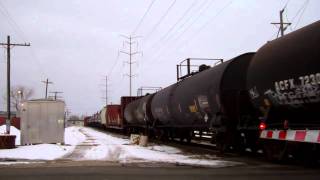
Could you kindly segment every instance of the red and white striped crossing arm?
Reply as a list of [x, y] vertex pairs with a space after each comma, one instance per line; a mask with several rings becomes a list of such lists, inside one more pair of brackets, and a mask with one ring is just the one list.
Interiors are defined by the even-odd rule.
[[287, 141], [305, 142], [312, 143], [320, 143], [320, 130], [262, 130], [259, 138], [264, 139], [284, 140]]

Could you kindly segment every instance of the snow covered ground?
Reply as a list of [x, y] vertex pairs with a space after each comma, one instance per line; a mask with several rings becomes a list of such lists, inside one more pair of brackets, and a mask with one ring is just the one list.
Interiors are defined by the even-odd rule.
[[[65, 131], [65, 145], [44, 144], [27, 146], [19, 146], [15, 149], [0, 150], [0, 159], [6, 158], [17, 159], [40, 160], [53, 160], [61, 158], [77, 161], [88, 160], [94, 160], [115, 162], [122, 163], [141, 163], [148, 162], [171, 163], [183, 165], [204, 166], [214, 167], [231, 166], [241, 164], [237, 162], [219, 160], [213, 155], [202, 156], [196, 155], [188, 155], [184, 153], [179, 149], [173, 147], [162, 145], [151, 145], [144, 147], [129, 144], [129, 139], [125, 139], [113, 136], [90, 128], [80, 127], [68, 127]], [[20, 131], [11, 129], [19, 136]], [[0, 128], [0, 133], [4, 131], [2, 125]], [[1, 165], [9, 162], [0, 163]]]
[[[67, 154], [72, 152], [77, 144], [78, 144], [85, 140], [85, 136], [83, 134], [79, 133], [78, 128], [72, 127], [68, 128], [66, 128], [65, 133], [65, 141], [66, 145], [47, 144], [43, 144], [24, 146], [17, 146], [17, 148], [13, 149], [0, 149], [0, 159], [15, 159], [36, 160], [53, 160], [62, 157]], [[20, 130], [16, 129], [15, 127], [11, 126], [11, 134], [12, 134], [16, 135], [16, 145], [20, 145]], [[0, 126], [0, 134], [4, 133], [6, 128], [5, 125], [1, 125], [3, 126]]]

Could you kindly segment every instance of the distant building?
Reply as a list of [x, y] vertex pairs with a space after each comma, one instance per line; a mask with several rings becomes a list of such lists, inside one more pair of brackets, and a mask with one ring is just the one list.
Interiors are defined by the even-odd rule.
[[84, 121], [83, 120], [75, 119], [70, 119], [67, 121], [67, 125], [68, 127], [73, 126], [84, 126]]

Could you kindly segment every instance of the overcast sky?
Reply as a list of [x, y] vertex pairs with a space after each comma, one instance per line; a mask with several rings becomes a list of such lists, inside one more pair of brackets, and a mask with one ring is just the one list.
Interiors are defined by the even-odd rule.
[[[263, 1], [249, 0], [138, 0], [5, 0], [0, 0], [0, 42], [6, 42], [6, 35], [11, 35], [12, 42], [17, 43], [31, 42], [31, 47], [14, 47], [11, 54], [12, 70], [12, 85], [22, 85], [35, 90], [33, 98], [44, 98], [45, 86], [41, 81], [47, 78], [55, 84], [49, 85], [49, 91], [63, 91], [62, 95], [66, 102], [67, 106], [73, 114], [85, 114], [89, 115], [102, 108], [105, 103], [105, 76], [108, 75], [108, 102], [119, 103], [120, 96], [129, 95], [129, 79], [124, 75], [130, 71], [126, 63], [128, 56], [118, 51], [129, 51], [128, 45], [123, 43], [126, 39], [120, 35], [142, 36], [137, 38], [132, 50], [144, 52], [134, 56], [132, 70], [137, 75], [133, 80], [133, 94], [136, 94], [136, 89], [142, 86], [155, 86], [166, 87], [176, 81], [176, 64], [188, 57], [217, 58], [229, 59], [246, 52], [255, 51], [269, 40], [276, 38], [277, 28], [269, 23], [279, 21], [279, 11], [286, 5], [285, 20], [293, 23], [286, 33], [302, 27], [320, 19], [320, 0], [267, 0]], [[6, 94], [6, 59], [5, 48], [0, 48], [0, 93], [2, 97]], [[5, 103], [1, 97], [0, 109], [5, 110]]]

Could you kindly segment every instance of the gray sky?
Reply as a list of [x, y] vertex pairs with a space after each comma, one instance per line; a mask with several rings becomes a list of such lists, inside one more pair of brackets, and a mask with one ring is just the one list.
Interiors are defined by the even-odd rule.
[[[101, 97], [105, 96], [104, 87], [104, 76], [109, 75], [109, 102], [118, 103], [121, 95], [129, 95], [129, 79], [123, 75], [128, 73], [128, 66], [123, 63], [129, 59], [125, 54], [118, 55], [119, 50], [128, 50], [128, 46], [123, 46], [124, 39], [120, 35], [134, 35], [143, 37], [136, 39], [138, 46], [134, 45], [133, 51], [142, 51], [144, 55], [136, 55], [134, 59], [137, 63], [132, 66], [133, 72], [138, 75], [133, 79], [133, 94], [136, 94], [136, 88], [143, 86], [158, 86], [165, 87], [175, 82], [176, 78], [176, 64], [188, 57], [218, 58], [229, 59], [245, 52], [255, 51], [267, 41], [276, 37], [277, 28], [269, 23], [279, 21], [279, 11], [287, 4], [285, 15], [285, 20], [293, 23], [287, 33], [316, 21], [320, 19], [320, 1], [316, 0], [267, 0], [263, 1], [249, 0], [154, 0], [42, 0], [0, 0], [0, 41], [5, 43], [7, 35], [11, 35], [12, 41], [16, 43], [30, 42], [32, 47], [13, 47], [12, 52], [12, 85], [23, 85], [35, 90], [34, 98], [43, 98], [45, 87], [41, 81], [48, 77], [54, 84], [49, 86], [49, 91], [64, 91], [63, 96], [69, 109], [75, 114], [90, 114], [101, 109], [105, 102]], [[5, 95], [6, 83], [6, 59], [5, 48], [0, 48], [0, 92], [1, 96]], [[0, 109], [5, 109], [5, 103], [1, 97]]]

